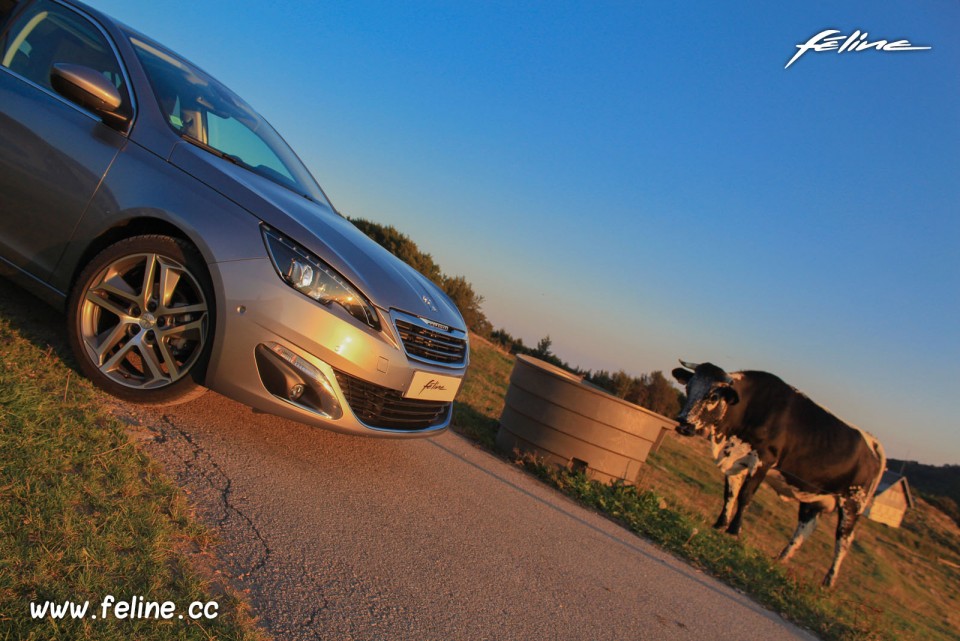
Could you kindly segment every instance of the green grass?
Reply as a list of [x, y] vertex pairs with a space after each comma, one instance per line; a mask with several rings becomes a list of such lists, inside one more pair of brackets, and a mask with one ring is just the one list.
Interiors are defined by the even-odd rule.
[[475, 335], [471, 335], [470, 365], [454, 406], [453, 429], [489, 449], [493, 448], [498, 426], [498, 420], [503, 408], [513, 361], [513, 357], [501, 351], [485, 340]]
[[[863, 519], [834, 591], [818, 587], [832, 558], [835, 515], [824, 516], [817, 531], [787, 566], [772, 561], [796, 527], [796, 502], [782, 502], [769, 488], [762, 486], [746, 516], [743, 535], [736, 539], [710, 528], [722, 502], [722, 476], [710, 462], [705, 442], [669, 435], [643, 468], [636, 487], [596, 483], [581, 475], [527, 458], [519, 461], [528, 471], [585, 505], [599, 511], [706, 572], [751, 596], [769, 609], [809, 629], [826, 641], [954, 641], [960, 638], [960, 571], [948, 564], [960, 564], [960, 531], [947, 517], [923, 503], [908, 513], [902, 528], [895, 529]], [[457, 401], [462, 410], [455, 415], [454, 429], [492, 450], [514, 358], [475, 338], [471, 345], [471, 368]]]
[[[121, 425], [104, 410], [104, 396], [67, 366], [53, 347], [41, 347], [36, 336], [24, 336], [22, 328], [32, 327], [31, 319], [13, 318], [0, 304], [0, 640], [83, 639], [111, 640], [194, 639], [260, 639], [242, 603], [219, 583], [209, 580], [211, 535], [195, 522], [181, 494], [130, 440]], [[182, 613], [192, 601], [218, 601], [220, 615], [213, 621], [100, 619], [99, 602], [108, 593], [119, 599], [140, 596], [150, 600], [175, 602]], [[32, 620], [29, 603], [48, 601], [90, 601], [91, 610], [85, 620]]]

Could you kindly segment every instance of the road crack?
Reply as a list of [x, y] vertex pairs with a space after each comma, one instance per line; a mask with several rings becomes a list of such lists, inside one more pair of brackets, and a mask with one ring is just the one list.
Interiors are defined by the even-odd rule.
[[252, 536], [238, 535], [241, 540], [252, 541], [258, 550], [251, 554], [251, 562], [247, 570], [237, 575], [237, 579], [243, 579], [262, 570], [273, 552], [266, 538], [252, 518], [235, 502], [233, 480], [218, 463], [190, 433], [176, 425], [168, 415], [161, 415], [157, 427], [159, 432], [155, 439], [156, 443], [170, 448], [184, 467], [176, 473], [178, 483], [186, 487], [201, 481], [213, 491], [219, 514], [215, 518], [215, 526], [222, 534], [231, 520], [235, 519], [241, 528], [249, 531]]

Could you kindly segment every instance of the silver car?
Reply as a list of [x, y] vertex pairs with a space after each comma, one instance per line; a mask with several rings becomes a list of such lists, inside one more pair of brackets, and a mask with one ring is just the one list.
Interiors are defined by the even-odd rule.
[[0, 1], [0, 272], [66, 311], [70, 342], [80, 369], [99, 386], [121, 398], [142, 403], [171, 403], [191, 399], [207, 387], [261, 410], [335, 430], [363, 434], [413, 436], [437, 433], [450, 425], [452, 403], [468, 363], [468, 333], [458, 309], [438, 287], [371, 240], [337, 213], [301, 161], [269, 124], [229, 89], [169, 49], [80, 3], [64, 0]]

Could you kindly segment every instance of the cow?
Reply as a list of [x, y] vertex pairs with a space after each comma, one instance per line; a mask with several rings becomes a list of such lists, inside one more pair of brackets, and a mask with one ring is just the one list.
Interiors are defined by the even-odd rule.
[[740, 532], [744, 513], [761, 483], [766, 480], [784, 500], [796, 499], [800, 503], [797, 529], [777, 558], [787, 562], [813, 532], [820, 513], [839, 511], [833, 562], [823, 580], [824, 587], [833, 587], [841, 564], [851, 545], [857, 521], [870, 502], [886, 466], [884, 450], [877, 439], [863, 430], [845, 422], [773, 374], [759, 371], [726, 372], [712, 363], [693, 364], [680, 360], [682, 366], [671, 373], [686, 389], [687, 399], [678, 417], [677, 432], [685, 436], [700, 435], [709, 441], [715, 462], [725, 476], [723, 508], [713, 527], [737, 536]]

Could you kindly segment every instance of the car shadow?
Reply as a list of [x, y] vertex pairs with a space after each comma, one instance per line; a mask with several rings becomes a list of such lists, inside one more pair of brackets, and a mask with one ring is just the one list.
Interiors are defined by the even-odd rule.
[[43, 351], [52, 350], [64, 364], [79, 375], [80, 371], [73, 357], [67, 338], [65, 315], [39, 298], [4, 278], [0, 278], [0, 316], [21, 336]]

